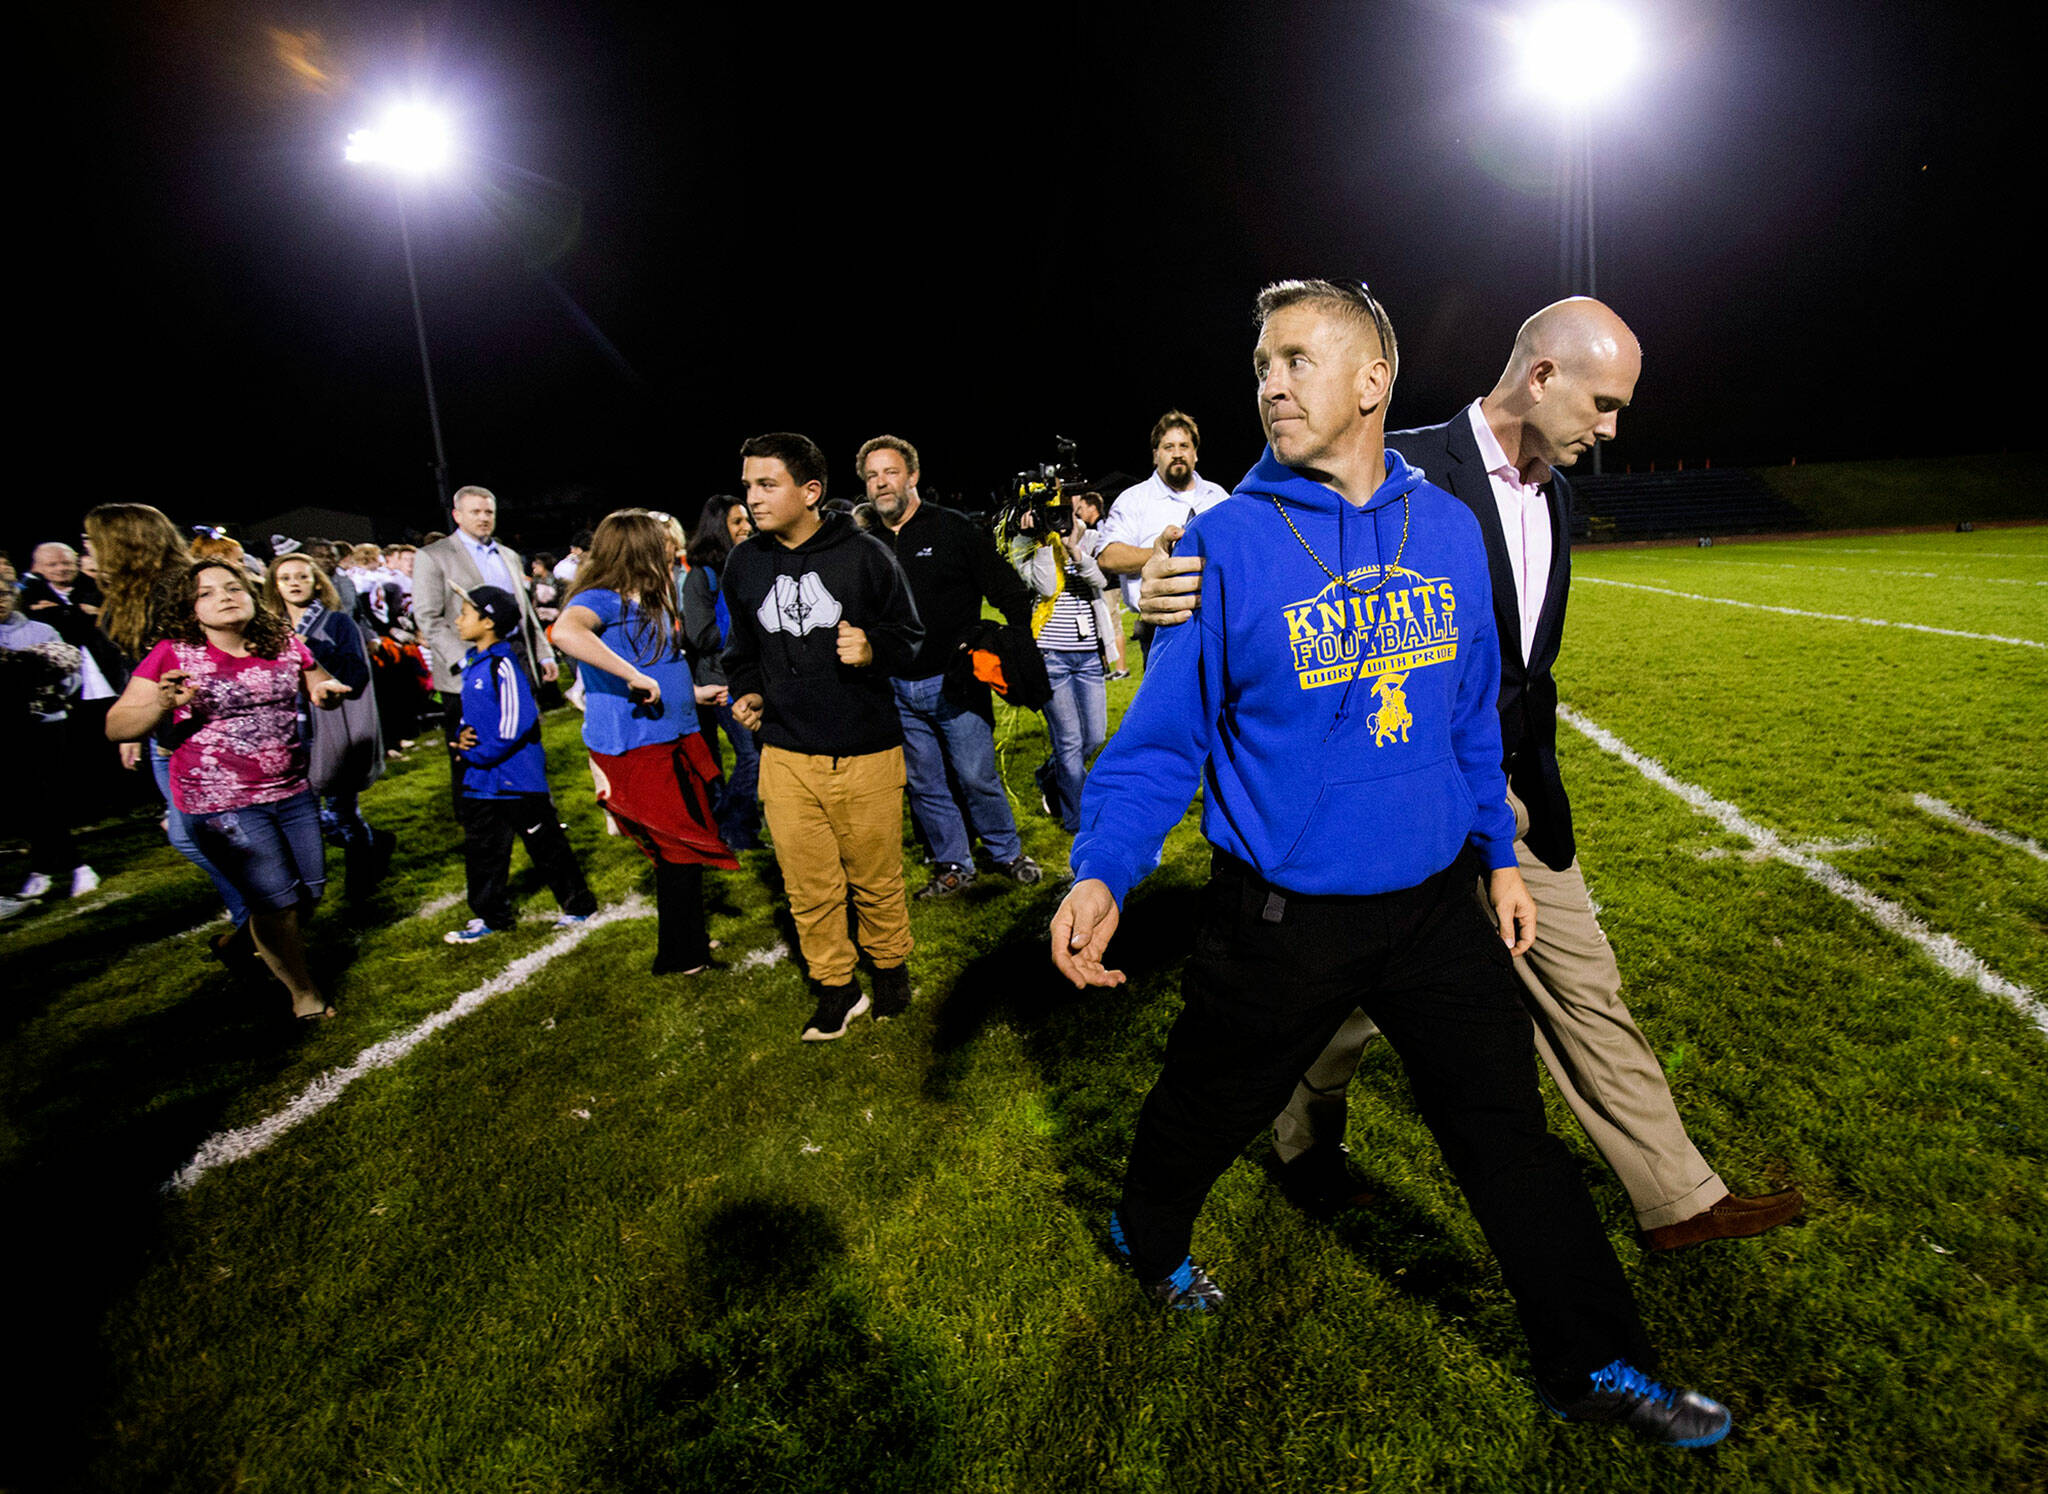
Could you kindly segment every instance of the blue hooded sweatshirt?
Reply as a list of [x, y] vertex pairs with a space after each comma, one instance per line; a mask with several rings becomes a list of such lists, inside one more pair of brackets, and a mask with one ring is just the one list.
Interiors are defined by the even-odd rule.
[[1473, 513], [1389, 449], [1386, 480], [1362, 507], [1278, 462], [1269, 449], [1228, 500], [1196, 518], [1175, 553], [1204, 557], [1200, 606], [1192, 621], [1157, 633], [1143, 686], [1087, 778], [1071, 860], [1076, 879], [1101, 879], [1121, 906], [1131, 887], [1156, 866], [1165, 836], [1183, 814], [1198, 781], [1205, 787], [1203, 834], [1277, 887], [1304, 894], [1372, 894], [1411, 887], [1451, 864], [1469, 842], [1491, 870], [1516, 865], [1496, 706], [1500, 667], [1485, 549]]
[[500, 641], [481, 651], [468, 650], [460, 672], [463, 723], [476, 731], [478, 744], [460, 753], [463, 797], [475, 799], [506, 799], [549, 792], [537, 704], [510, 642]]

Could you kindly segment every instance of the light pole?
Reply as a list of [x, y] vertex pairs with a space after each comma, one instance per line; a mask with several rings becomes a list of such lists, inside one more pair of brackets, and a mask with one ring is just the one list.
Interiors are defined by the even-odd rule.
[[452, 155], [452, 143], [445, 119], [434, 111], [418, 104], [393, 107], [379, 126], [351, 133], [345, 151], [345, 159], [351, 163], [384, 166], [396, 175], [398, 219], [435, 454], [434, 477], [437, 514], [448, 502], [448, 468], [405, 204], [406, 179], [426, 177], [444, 168]]
[[[1559, 108], [1559, 267], [1566, 294], [1597, 297], [1593, 139], [1592, 114], [1634, 73], [1640, 50], [1639, 33], [1632, 14], [1603, 0], [1559, 0], [1512, 23], [1523, 87]], [[1602, 448], [1596, 442], [1593, 453], [1593, 472], [1602, 471]]]

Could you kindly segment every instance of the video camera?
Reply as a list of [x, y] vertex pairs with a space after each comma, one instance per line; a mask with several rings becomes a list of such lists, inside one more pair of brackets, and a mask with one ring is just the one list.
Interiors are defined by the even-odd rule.
[[[1053, 534], [1067, 534], [1073, 523], [1073, 494], [1086, 489], [1086, 478], [1077, 463], [1078, 446], [1072, 439], [1055, 435], [1055, 461], [1021, 471], [1012, 480], [1008, 495], [998, 495], [997, 530], [1005, 541], [1020, 532], [1028, 532], [1041, 545]], [[1028, 527], [1023, 521], [1031, 515]]]

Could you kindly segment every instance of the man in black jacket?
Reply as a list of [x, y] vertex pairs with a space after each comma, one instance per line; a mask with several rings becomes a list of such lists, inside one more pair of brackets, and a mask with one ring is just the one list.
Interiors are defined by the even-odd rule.
[[31, 570], [20, 578], [18, 608], [28, 617], [52, 627], [63, 641], [81, 651], [79, 685], [71, 701], [65, 727], [64, 792], [92, 805], [123, 801], [124, 791], [119, 769], [136, 767], [141, 761], [141, 744], [125, 743], [116, 748], [107, 742], [104, 727], [107, 713], [127, 681], [128, 667], [120, 652], [98, 625], [102, 596], [93, 578], [82, 572], [77, 552], [62, 542], [46, 542], [34, 548]]
[[[1551, 672], [1561, 639], [1569, 582], [1569, 486], [1561, 471], [1616, 431], [1619, 412], [1631, 401], [1642, 364], [1638, 340], [1613, 310], [1586, 297], [1546, 306], [1520, 328], [1508, 364], [1493, 390], [1441, 426], [1387, 434], [1387, 444], [1473, 510], [1486, 542], [1502, 661], [1499, 710], [1519, 866], [1537, 907], [1536, 941], [1516, 963], [1542, 1057], [1586, 1132], [1626, 1186], [1648, 1245], [1664, 1250], [1765, 1231], [1799, 1214], [1804, 1203], [1796, 1190], [1754, 1198], [1732, 1195], [1687, 1136], [1658, 1062], [1621, 998], [1619, 969], [1595, 915], [1576, 856], [1568, 801], [1555, 755], [1557, 689]], [[1358, 1011], [1311, 1067], [1274, 1129], [1288, 1193], [1311, 1208], [1339, 1207], [1357, 1195], [1343, 1149], [1346, 1088], [1376, 1027]], [[1200, 561], [1171, 559], [1161, 551], [1146, 566], [1142, 608], [1147, 621], [1167, 625], [1189, 617]]]
[[[888, 677], [912, 664], [925, 632], [902, 574], [887, 548], [840, 515], [819, 512], [827, 483], [824, 456], [806, 436], [781, 431], [751, 438], [742, 446], [744, 494], [757, 534], [736, 547], [728, 559], [723, 589], [732, 625], [723, 661], [735, 719], [761, 737], [760, 792], [801, 948], [817, 998], [817, 1009], [801, 1034], [805, 1041], [835, 1040], [871, 1004], [854, 977], [860, 950], [873, 961], [876, 1017], [900, 1014], [911, 997], [906, 966], [912, 945], [902, 864], [903, 735]], [[859, 952], [848, 934], [845, 910], [850, 890], [858, 923]]]
[[1016, 627], [1028, 628], [1033, 598], [1017, 575], [998, 555], [991, 533], [966, 515], [923, 500], [918, 493], [920, 470], [916, 448], [904, 438], [882, 434], [862, 444], [855, 463], [880, 524], [870, 532], [896, 556], [926, 629], [917, 657], [891, 683], [903, 728], [906, 770], [912, 811], [935, 860], [930, 879], [916, 897], [948, 897], [975, 879], [969, 825], [999, 869], [1027, 886], [1042, 879], [1042, 868], [1025, 854], [996, 760], [990, 692], [979, 686], [978, 699], [965, 706], [945, 698], [945, 676], [969, 628], [980, 621], [984, 597]]

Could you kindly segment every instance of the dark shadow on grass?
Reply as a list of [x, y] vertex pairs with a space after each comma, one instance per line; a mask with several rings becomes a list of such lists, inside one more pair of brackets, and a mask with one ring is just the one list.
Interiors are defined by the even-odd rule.
[[956, 1455], [943, 1395], [927, 1356], [901, 1331], [873, 1319], [843, 1274], [848, 1245], [838, 1222], [820, 1205], [742, 1197], [711, 1212], [667, 1282], [656, 1282], [639, 1299], [648, 1322], [633, 1336], [648, 1347], [616, 1368], [613, 1419], [592, 1441], [602, 1451], [602, 1487], [621, 1489], [757, 1490], [922, 1490], [944, 1486]]
[[[17, 1090], [20, 1152], [0, 1176], [10, 1227], [6, 1232], [7, 1279], [16, 1284], [10, 1345], [16, 1362], [36, 1369], [19, 1377], [11, 1409], [19, 1432], [6, 1441], [0, 1487], [81, 1488], [97, 1455], [88, 1447], [119, 1371], [106, 1357], [102, 1325], [112, 1307], [128, 1299], [157, 1254], [167, 1226], [162, 1185], [250, 1089], [273, 1081], [291, 1065], [304, 1032], [291, 1021], [281, 987], [252, 988], [222, 972], [181, 1001], [73, 1044]], [[86, 1097], [130, 1096], [122, 1110], [87, 1109]]]

